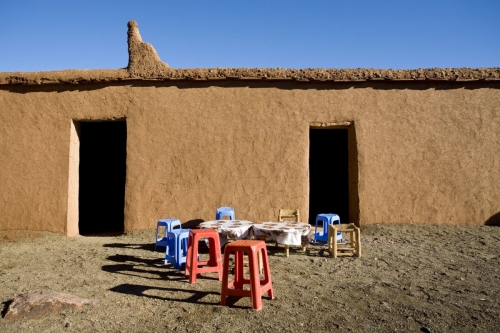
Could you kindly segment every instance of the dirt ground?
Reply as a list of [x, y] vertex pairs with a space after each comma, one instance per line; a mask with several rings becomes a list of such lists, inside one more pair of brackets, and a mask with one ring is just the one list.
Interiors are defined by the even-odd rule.
[[198, 278], [196, 284], [190, 285], [182, 272], [164, 264], [162, 251], [154, 251], [154, 231], [144, 231], [116, 237], [68, 237], [47, 233], [0, 232], [0, 298], [5, 312], [7, 302], [14, 297], [28, 291], [50, 290], [98, 300], [98, 305], [85, 307], [84, 311], [70, 310], [38, 318], [24, 318], [13, 322], [0, 318], [0, 332], [214, 332], [295, 332], [496, 332], [500, 326], [500, 228], [491, 226], [372, 225], [361, 228], [362, 258], [331, 258], [325, 250], [326, 246], [310, 245], [305, 254], [298, 248], [290, 248], [290, 258], [285, 257], [283, 247], [276, 248], [270, 243], [268, 248], [275, 300], [264, 299], [262, 311], [252, 311], [249, 299], [229, 300], [230, 306], [220, 306], [220, 283], [212, 273]]

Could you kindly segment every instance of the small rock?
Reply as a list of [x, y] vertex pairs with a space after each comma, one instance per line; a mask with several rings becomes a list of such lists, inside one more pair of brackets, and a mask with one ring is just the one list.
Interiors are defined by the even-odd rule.
[[48, 291], [49, 292], [32, 291], [18, 296], [11, 300], [7, 310], [5, 313], [4, 318], [10, 320], [16, 320], [24, 317], [46, 315], [58, 312], [67, 309], [72, 309], [83, 310], [83, 305], [88, 304], [93, 305], [97, 304], [97, 300], [85, 299], [73, 295]]

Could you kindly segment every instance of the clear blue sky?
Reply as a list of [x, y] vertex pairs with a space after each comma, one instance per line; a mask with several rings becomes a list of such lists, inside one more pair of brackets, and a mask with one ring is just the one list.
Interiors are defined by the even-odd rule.
[[162, 60], [175, 68], [245, 67], [288, 68], [361, 68], [409, 69], [443, 67], [500, 67], [500, 0], [289, 0], [165, 0], [161, 1], [103, 0], [0, 0], [0, 72], [23, 71], [41, 71], [67, 69], [113, 69], [126, 67], [128, 62], [127, 43], [127, 21], [137, 20], [143, 40], [153, 45]]

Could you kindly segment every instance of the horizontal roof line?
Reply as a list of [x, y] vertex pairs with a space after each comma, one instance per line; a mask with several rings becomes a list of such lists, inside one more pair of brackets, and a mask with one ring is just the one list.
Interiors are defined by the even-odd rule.
[[252, 80], [257, 81], [294, 81], [306, 83], [311, 82], [352, 82], [375, 81], [459, 81], [463, 82], [484, 80], [491, 81], [500, 81], [500, 68], [441, 68], [406, 70], [380, 69], [295, 69], [273, 68], [203, 68], [185, 69], [163, 68], [147, 75], [137, 75], [126, 69], [69, 70], [40, 72], [0, 72], [0, 85], [71, 84], [109, 82], [126, 80], [165, 81], [173, 80], [180, 81]]

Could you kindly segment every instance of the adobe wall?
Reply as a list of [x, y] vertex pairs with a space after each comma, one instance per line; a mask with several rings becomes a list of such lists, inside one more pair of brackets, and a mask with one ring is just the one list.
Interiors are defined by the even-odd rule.
[[235, 207], [238, 218], [258, 221], [275, 220], [279, 208], [298, 208], [308, 217], [309, 189], [309, 128], [321, 126], [348, 128], [350, 149], [350, 221], [362, 225], [378, 223], [467, 224], [500, 224], [500, 68], [391, 70], [375, 69], [247, 69], [243, 68], [173, 69], [161, 61], [153, 46], [142, 41], [136, 21], [129, 21], [128, 28], [129, 63], [127, 68], [115, 70], [76, 70], [23, 73], [0, 73], [0, 230], [43, 230], [72, 235], [78, 234], [78, 188], [79, 142], [77, 123], [81, 121], [127, 119], [127, 167], [125, 205], [125, 230], [153, 229], [158, 218], [176, 217], [184, 221], [213, 219], [215, 208], [225, 204]]
[[68, 207], [75, 204], [68, 196], [70, 173], [75, 173], [75, 163], [70, 163], [70, 140], [73, 120], [103, 120], [127, 118], [127, 164], [125, 230], [153, 229], [157, 220], [163, 217], [177, 217], [184, 221], [198, 219], [213, 220], [215, 207], [232, 204], [240, 218], [254, 221], [275, 220], [279, 208], [298, 208], [308, 216], [308, 134], [311, 125], [353, 122], [358, 155], [359, 223], [483, 224], [500, 211], [500, 84], [496, 82], [369, 82], [321, 83], [237, 81], [207, 82], [171, 81], [136, 81], [86, 84], [82, 85], [0, 86], [0, 230], [45, 230], [68, 234]]

